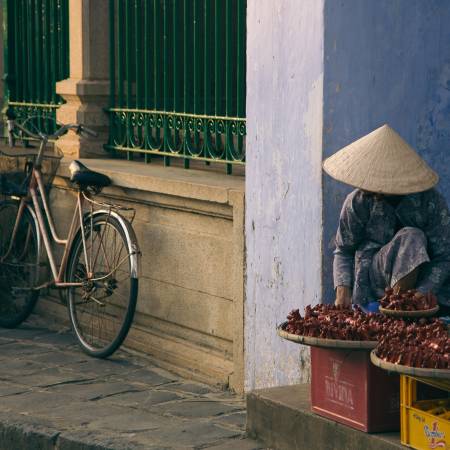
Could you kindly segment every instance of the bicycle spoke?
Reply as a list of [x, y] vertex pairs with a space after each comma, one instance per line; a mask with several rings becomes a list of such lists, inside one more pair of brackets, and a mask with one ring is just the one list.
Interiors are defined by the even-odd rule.
[[[100, 245], [98, 247], [96, 255], [94, 259], [94, 265], [96, 264], [97, 260], [101, 247], [101, 243], [103, 239], [103, 236], [100, 235]], [[104, 226], [104, 229], [103, 234], [105, 234], [109, 228], [110, 227]], [[104, 224], [107, 225], [107, 222]]]
[[[117, 220], [105, 215], [105, 217], [97, 218], [91, 228], [86, 233], [87, 250], [92, 265], [90, 278], [83, 268], [83, 247], [79, 242], [77, 251], [74, 256], [75, 260], [72, 264], [73, 280], [83, 283], [83, 288], [73, 289], [70, 302], [72, 310], [71, 315], [73, 323], [83, 347], [90, 352], [102, 352], [114, 343], [115, 349], [123, 339], [120, 334], [124, 327], [129, 327], [128, 311], [130, 303], [131, 281], [131, 271], [130, 257], [126, 242], [121, 234]], [[133, 298], [133, 312], [136, 298]]]

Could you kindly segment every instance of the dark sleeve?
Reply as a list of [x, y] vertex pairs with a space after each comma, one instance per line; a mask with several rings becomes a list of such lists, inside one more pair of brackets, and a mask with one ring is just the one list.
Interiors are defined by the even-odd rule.
[[364, 236], [365, 223], [367, 222], [364, 211], [367, 207], [364, 196], [360, 191], [354, 191], [346, 198], [341, 211], [338, 228], [335, 241], [336, 247], [334, 253], [333, 271], [334, 283], [334, 287], [343, 286], [353, 287], [354, 266], [355, 253]]
[[420, 291], [425, 292], [432, 291], [436, 293], [443, 284], [450, 276], [450, 215], [447, 203], [444, 197], [436, 191], [432, 190], [427, 195], [424, 211], [427, 215], [427, 225], [424, 230], [427, 240], [427, 249], [431, 261], [424, 266], [424, 270], [421, 275], [421, 279], [417, 287]]

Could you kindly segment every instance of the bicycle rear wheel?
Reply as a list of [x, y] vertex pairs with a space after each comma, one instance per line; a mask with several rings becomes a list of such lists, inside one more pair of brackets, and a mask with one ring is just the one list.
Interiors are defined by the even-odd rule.
[[39, 246], [37, 225], [29, 210], [25, 208], [19, 222], [14, 240], [10, 246], [20, 203], [12, 201], [0, 202], [0, 327], [14, 328], [29, 317], [38, 299], [39, 291], [32, 289], [38, 284], [39, 276], [40, 250]]
[[[132, 231], [131, 227], [127, 228], [114, 216], [104, 213], [87, 218], [84, 224], [86, 247], [86, 256], [84, 251], [81, 229], [73, 242], [67, 269], [67, 281], [84, 283], [79, 287], [70, 287], [68, 291], [68, 304], [69, 314], [73, 329], [83, 350], [90, 355], [101, 358], [107, 357], [117, 350], [124, 340], [130, 328], [134, 315], [138, 291], [138, 279], [133, 276], [133, 258], [136, 258], [136, 250], [133, 246], [133, 242], [128, 237]], [[87, 264], [91, 268], [88, 274]]]

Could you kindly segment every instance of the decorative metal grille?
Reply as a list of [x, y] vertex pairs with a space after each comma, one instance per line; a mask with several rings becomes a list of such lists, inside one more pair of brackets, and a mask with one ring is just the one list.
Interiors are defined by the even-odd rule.
[[116, 153], [124, 153], [131, 160], [139, 153], [146, 162], [150, 162], [152, 155], [163, 155], [166, 166], [170, 164], [171, 158], [183, 158], [186, 169], [192, 159], [226, 163], [229, 174], [233, 164], [244, 164], [246, 127], [245, 116], [245, 96], [246, 0], [110, 0], [110, 70], [111, 80], [110, 105], [110, 137], [106, 148]]
[[56, 82], [69, 76], [68, 0], [4, 0], [3, 11], [5, 86], [5, 106], [14, 112], [18, 120], [23, 121], [31, 117], [35, 117], [32, 121], [33, 125], [43, 132], [50, 133], [54, 132], [56, 126], [55, 122], [56, 110], [64, 100], [56, 94], [55, 86]]

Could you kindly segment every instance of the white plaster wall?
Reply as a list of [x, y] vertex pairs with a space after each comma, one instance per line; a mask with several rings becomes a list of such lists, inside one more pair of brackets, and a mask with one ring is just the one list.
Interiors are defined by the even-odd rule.
[[246, 222], [247, 274], [245, 316], [245, 390], [302, 382], [309, 379], [309, 354], [306, 348], [282, 340], [276, 335], [275, 326], [284, 320], [289, 310], [318, 302], [321, 294], [321, 263], [322, 209], [321, 186], [323, 75], [323, 0], [248, 0], [247, 22], [247, 144], [246, 185]]

